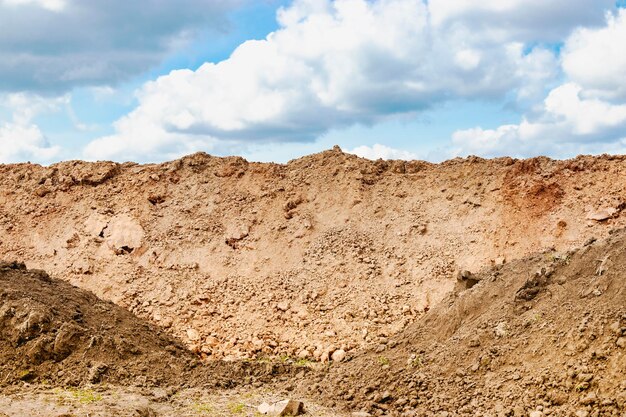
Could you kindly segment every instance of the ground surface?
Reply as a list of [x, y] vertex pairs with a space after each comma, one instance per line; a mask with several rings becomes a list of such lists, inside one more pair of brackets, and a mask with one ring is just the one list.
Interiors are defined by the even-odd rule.
[[[172, 394], [163, 389], [133, 388], [114, 386], [101, 386], [90, 388], [54, 388], [45, 386], [16, 389], [9, 393], [0, 395], [0, 409], [8, 416], [57, 417], [109, 417], [113, 416], [126, 417], [174, 416], [187, 417], [258, 417], [257, 407], [261, 402], [276, 401], [285, 398], [266, 390], [250, 388], [243, 390], [221, 390], [219, 393], [196, 389], [179, 390]], [[303, 416], [326, 417], [344, 417], [350, 414], [335, 410], [329, 410], [316, 404], [314, 400], [304, 399], [308, 408]]]
[[15, 262], [0, 265], [0, 410], [9, 415], [252, 415], [259, 402], [288, 398], [306, 399], [310, 415], [382, 415], [431, 416], [624, 416], [626, 412], [626, 236], [620, 229], [625, 225], [626, 161], [623, 157], [582, 157], [567, 161], [469, 158], [442, 163], [365, 161], [336, 149], [281, 165], [248, 163], [240, 158], [214, 158], [201, 153], [161, 165], [68, 162], [47, 167], [27, 164], [0, 166], [0, 259], [25, 261], [30, 270]]

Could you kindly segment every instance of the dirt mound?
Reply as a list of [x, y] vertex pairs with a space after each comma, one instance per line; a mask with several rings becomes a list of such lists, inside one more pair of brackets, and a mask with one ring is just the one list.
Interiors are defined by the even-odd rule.
[[626, 232], [620, 230], [603, 242], [589, 241], [582, 249], [561, 253], [549, 251], [474, 274], [460, 274], [458, 288], [416, 323], [396, 337], [378, 337], [376, 347], [301, 383], [299, 389], [309, 394], [322, 396], [331, 404], [347, 404], [349, 408], [377, 415], [430, 416], [623, 416], [626, 408]]
[[47, 273], [37, 270], [27, 270], [22, 263], [0, 263], [0, 380], [2, 384], [12, 383], [18, 380], [31, 381], [37, 379], [51, 380], [67, 385], [75, 385], [87, 382], [142, 382], [156, 384], [177, 374], [183, 374], [191, 369], [195, 359], [184, 347], [156, 327], [138, 319], [127, 311], [109, 302], [102, 301], [90, 293], [76, 288], [65, 282], [51, 278]]
[[74, 287], [68, 283], [51, 277], [42, 270], [27, 270], [24, 264], [1, 262], [0, 267], [0, 387], [23, 381], [65, 386], [105, 383], [121, 384], [127, 386], [162, 386], [166, 387], [197, 386], [231, 387], [239, 384], [270, 380], [282, 373], [288, 373], [287, 367], [275, 364], [215, 362], [201, 367], [198, 357], [158, 327], [138, 318], [126, 310], [110, 302], [101, 300], [91, 293]]
[[24, 260], [30, 267], [41, 268], [166, 328], [206, 358], [240, 359], [268, 355], [300, 356], [318, 360], [330, 349], [352, 350], [377, 343], [378, 337], [396, 335], [435, 305], [453, 288], [457, 271], [475, 272], [486, 266], [520, 258], [550, 248], [565, 250], [580, 245], [591, 236], [606, 237], [611, 229], [626, 226], [626, 216], [620, 215], [626, 200], [626, 165], [623, 157], [580, 157], [569, 161], [466, 158], [435, 164], [417, 161], [367, 161], [336, 149], [292, 161], [286, 165], [250, 163], [239, 157], [219, 158], [200, 153], [160, 165], [66, 162], [46, 167], [28, 164], [0, 165], [0, 258]]

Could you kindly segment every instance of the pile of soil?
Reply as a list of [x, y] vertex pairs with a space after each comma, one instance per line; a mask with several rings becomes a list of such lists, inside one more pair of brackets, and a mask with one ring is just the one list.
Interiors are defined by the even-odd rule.
[[24, 264], [13, 262], [0, 262], [0, 387], [22, 382], [43, 383], [55, 386], [74, 386], [105, 383], [144, 387], [159, 386], [174, 388], [188, 386], [229, 387], [239, 384], [270, 380], [289, 369], [272, 364], [244, 363], [233, 364], [218, 362], [201, 366], [199, 358], [157, 326], [138, 318], [126, 310], [110, 302], [101, 300], [91, 293], [77, 288], [64, 281], [52, 278], [42, 270], [27, 270]]
[[298, 388], [301, 392], [326, 398], [326, 403], [364, 412], [362, 415], [415, 416], [568, 416], [583, 417], [610, 416], [623, 417], [626, 412], [626, 231], [616, 231], [605, 241], [596, 242], [592, 239], [581, 249], [561, 253], [549, 251], [474, 274], [460, 274], [457, 289], [416, 323], [396, 337], [378, 337], [376, 348], [355, 355], [345, 363], [332, 365], [326, 372], [302, 381]]
[[582, 245], [590, 236], [606, 237], [611, 229], [625, 226], [626, 166], [624, 156], [579, 157], [568, 161], [465, 158], [434, 164], [418, 161], [368, 161], [335, 149], [282, 164], [250, 163], [238, 157], [219, 158], [200, 153], [159, 165], [65, 162], [45, 167], [30, 164], [0, 165], [0, 258], [24, 260], [30, 267], [42, 269], [165, 328], [206, 359], [240, 359], [279, 355], [320, 360], [328, 350], [341, 349], [348, 352], [378, 344], [379, 338], [396, 336], [439, 302], [454, 285], [457, 271], [475, 272], [487, 266], [515, 260], [552, 247], [561, 251]]

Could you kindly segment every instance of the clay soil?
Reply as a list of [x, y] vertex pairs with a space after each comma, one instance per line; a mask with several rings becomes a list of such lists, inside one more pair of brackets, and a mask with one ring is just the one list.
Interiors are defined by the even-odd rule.
[[[217, 158], [201, 153], [161, 165], [67, 162], [46, 167], [30, 164], [0, 165], [0, 258], [26, 263], [4, 263], [0, 272], [0, 403], [9, 415], [29, 415], [24, 404], [32, 404], [31, 415], [43, 402], [62, 396], [49, 415], [154, 415], [253, 415], [260, 398], [306, 398], [311, 415], [365, 415], [623, 416], [625, 412], [624, 338], [626, 327], [624, 258], [625, 158], [616, 156], [582, 157], [567, 161], [464, 158], [441, 163], [363, 160], [335, 149], [280, 165], [251, 163], [239, 158]], [[120, 408], [111, 408], [111, 398], [125, 398]]]

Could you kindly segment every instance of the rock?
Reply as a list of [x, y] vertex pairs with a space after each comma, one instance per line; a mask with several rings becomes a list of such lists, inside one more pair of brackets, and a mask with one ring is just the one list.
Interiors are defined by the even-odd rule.
[[626, 345], [626, 337], [619, 337], [616, 342], [616, 346], [620, 348], [624, 348]]
[[225, 235], [224, 240], [226, 244], [234, 249], [239, 249], [239, 242], [249, 236], [250, 230], [250, 226], [246, 224], [236, 224], [228, 227]]
[[260, 404], [257, 409], [260, 414], [267, 415], [274, 410], [273, 406], [268, 403], [263, 402], [265, 403]]
[[621, 326], [619, 321], [614, 321], [609, 327], [612, 333], [617, 334], [621, 334]]
[[190, 328], [191, 329], [187, 329], [186, 333], [189, 340], [192, 341], [196, 341], [200, 340], [200, 336], [197, 330]]
[[373, 415], [365, 411], [355, 411], [357, 412], [352, 412], [351, 415], [353, 417], [370, 417]]
[[576, 417], [587, 417], [589, 416], [589, 412], [581, 409], [581, 410], [576, 411], [575, 414]]
[[126, 214], [122, 214], [113, 218], [102, 232], [102, 234], [108, 246], [117, 254], [131, 253], [135, 249], [141, 247], [144, 236], [144, 230], [138, 221]]
[[277, 309], [284, 312], [288, 310], [290, 305], [288, 301], [282, 301], [278, 303], [276, 307]]
[[597, 397], [595, 393], [592, 392], [588, 394], [580, 399], [580, 403], [583, 405], [590, 405], [594, 404], [597, 400]]
[[595, 211], [592, 211], [587, 214], [587, 220], [592, 220], [600, 222], [605, 221], [612, 217], [616, 214], [618, 210], [614, 208], [610, 207], [611, 208], [602, 208]]
[[297, 356], [298, 356], [299, 359], [306, 359], [310, 357], [311, 356], [309, 351], [306, 349], [304, 349], [300, 351]]
[[343, 349], [339, 349], [335, 351], [334, 351], [331, 356], [332, 361], [337, 362], [342, 362], [346, 357], [346, 353]]
[[304, 412], [304, 406], [302, 402], [293, 400], [285, 400], [274, 404], [274, 409], [276, 416], [280, 417], [285, 416], [298, 416]]
[[470, 339], [469, 343], [469, 347], [479, 347], [480, 345], [480, 339], [478, 336], [474, 336]]
[[157, 413], [151, 408], [147, 406], [135, 409], [135, 416], [140, 417], [156, 417]]
[[507, 327], [506, 322], [501, 322], [495, 327], [494, 331], [495, 335], [500, 338], [503, 337], [507, 336], [508, 332], [507, 331]]
[[100, 382], [101, 379], [104, 373], [107, 371], [108, 367], [106, 364], [102, 363], [98, 363], [96, 364], [90, 368], [89, 372], [88, 377], [89, 382], [93, 384]]
[[543, 412], [541, 411], [532, 411], [527, 415], [530, 417], [543, 417]]
[[296, 416], [301, 415], [304, 411], [304, 406], [302, 402], [293, 400], [284, 400], [279, 402], [278, 402], [271, 405], [267, 403], [263, 403], [257, 407], [258, 412], [263, 415], [267, 415], [279, 417], [288, 416]]

